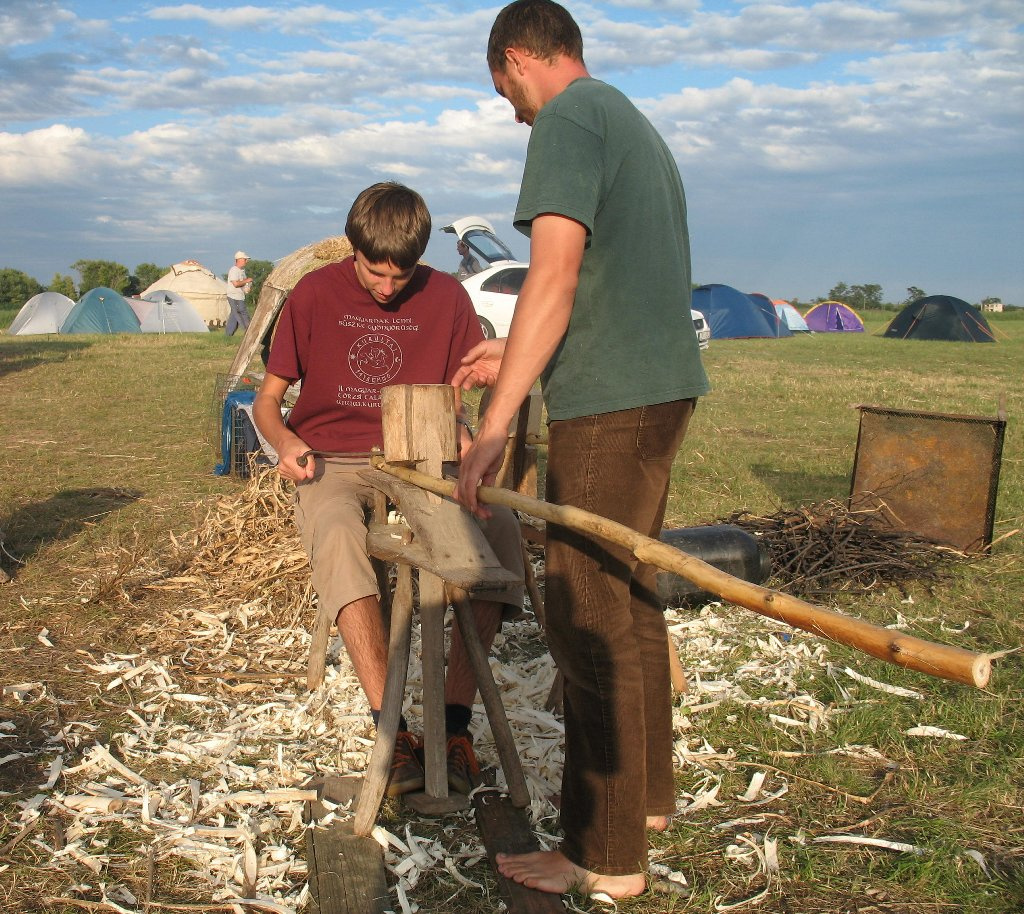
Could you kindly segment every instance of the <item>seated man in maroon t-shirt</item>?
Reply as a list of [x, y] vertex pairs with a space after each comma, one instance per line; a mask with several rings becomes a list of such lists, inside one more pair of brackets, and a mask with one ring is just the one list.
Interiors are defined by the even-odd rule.
[[[416, 192], [396, 183], [380, 183], [361, 192], [349, 213], [345, 230], [355, 255], [311, 272], [298, 281], [284, 306], [253, 413], [258, 428], [278, 453], [280, 474], [296, 483], [295, 517], [312, 569], [312, 583], [323, 606], [338, 607], [336, 623], [377, 723], [385, 685], [388, 641], [380, 609], [377, 580], [365, 551], [365, 512], [373, 501], [373, 490], [357, 473], [367, 466], [366, 452], [383, 445], [380, 390], [388, 384], [448, 384], [466, 353], [483, 338], [467, 292], [454, 277], [419, 264], [432, 228], [426, 204]], [[468, 794], [479, 771], [468, 728], [478, 686], [457, 629], [453, 636], [445, 688], [449, 784], [454, 790]], [[423, 789], [424, 773], [416, 751], [420, 745], [403, 720], [397, 737], [388, 795]], [[483, 529], [502, 565], [521, 576], [523, 564], [518, 521], [507, 508], [487, 521]], [[489, 648], [504, 615], [512, 615], [522, 609], [523, 589], [514, 587], [474, 601], [477, 628], [485, 648]], [[300, 395], [285, 424], [280, 411], [286, 389], [301, 379]], [[347, 458], [317, 458], [300, 467], [296, 459], [310, 450], [354, 455]], [[468, 428], [460, 426], [463, 448], [469, 445]]]

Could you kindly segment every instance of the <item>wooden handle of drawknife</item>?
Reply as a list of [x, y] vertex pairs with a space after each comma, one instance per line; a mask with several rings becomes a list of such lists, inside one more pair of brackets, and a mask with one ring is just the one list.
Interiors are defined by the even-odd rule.
[[378, 452], [369, 451], [359, 452], [337, 452], [309, 449], [301, 454], [295, 459], [298, 466], [302, 467], [306, 466], [310, 458], [320, 457], [325, 458], [369, 458]]
[[[577, 531], [593, 535], [629, 549], [638, 560], [675, 573], [727, 601], [778, 621], [855, 648], [885, 661], [930, 675], [982, 688], [986, 686], [991, 674], [991, 656], [917, 638], [832, 611], [791, 596], [737, 578], [673, 546], [645, 536], [623, 525], [581, 509], [549, 503], [500, 488], [480, 486], [476, 493], [482, 503], [502, 505]], [[375, 468], [441, 496], [451, 496], [456, 488], [453, 481], [431, 476], [409, 468], [390, 464], [376, 455], [371, 461]]]

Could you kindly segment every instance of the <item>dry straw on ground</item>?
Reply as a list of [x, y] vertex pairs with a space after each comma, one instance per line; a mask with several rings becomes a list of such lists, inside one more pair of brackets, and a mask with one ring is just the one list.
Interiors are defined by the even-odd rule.
[[292, 520], [292, 484], [282, 479], [276, 471], [255, 468], [244, 489], [237, 493], [219, 498], [189, 540], [178, 545], [192, 554], [186, 574], [163, 582], [162, 587], [177, 586], [199, 592], [214, 600], [261, 599], [293, 618], [312, 605], [313, 596], [309, 584], [309, 567]]

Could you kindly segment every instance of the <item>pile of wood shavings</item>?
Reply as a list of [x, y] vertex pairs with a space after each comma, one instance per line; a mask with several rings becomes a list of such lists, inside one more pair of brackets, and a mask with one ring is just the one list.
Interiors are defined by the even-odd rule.
[[[94, 725], [53, 721], [46, 781], [21, 807], [19, 828], [27, 833], [42, 816], [60, 823], [61, 843], [25, 838], [69, 875], [69, 896], [118, 904], [123, 911], [144, 907], [153, 890], [120, 870], [110, 844], [131, 847], [158, 874], [175, 870], [181, 890], [216, 903], [273, 911], [296, 911], [308, 902], [301, 807], [318, 777], [363, 773], [372, 747], [373, 731], [360, 688], [344, 650], [332, 649], [323, 686], [310, 694], [303, 683], [313, 609], [306, 563], [291, 524], [290, 493], [272, 473], [252, 478], [244, 494], [219, 501], [188, 545], [195, 555], [185, 572], [158, 585], [181, 596], [176, 611], [138, 632], [146, 652], [92, 658], [87, 667], [100, 694], [124, 702], [133, 726], [104, 743], [96, 743]], [[767, 834], [771, 816], [785, 810], [790, 780], [771, 764], [754, 773], [745, 793], [729, 797], [722, 791], [724, 772], [746, 764], [742, 747], [716, 746], [701, 725], [702, 715], [719, 706], [751, 709], [792, 744], [794, 756], [865, 694], [893, 689], [832, 664], [828, 644], [802, 633], [765, 630], [763, 621], [714, 604], [699, 612], [670, 610], [667, 614], [673, 641], [682, 651], [691, 686], [674, 709], [674, 760], [683, 773], [679, 814], [713, 816], [714, 830], [736, 835], [721, 860], [733, 880], [758, 892], [780, 874], [776, 838]], [[550, 800], [561, 780], [563, 727], [543, 706], [555, 672], [538, 627], [530, 620], [507, 625], [496, 640], [493, 667], [529, 784], [534, 825], [545, 846], [557, 846], [556, 812]], [[457, 817], [438, 829], [402, 810], [402, 826], [376, 830], [392, 880], [396, 911], [418, 911], [416, 886], [425, 877], [459, 892], [479, 893], [478, 883], [464, 873], [485, 854], [469, 818]], [[412, 657], [404, 712], [413, 730], [421, 730], [418, 627], [414, 625]], [[497, 755], [482, 707], [474, 715], [475, 744], [483, 765], [497, 767]], [[831, 750], [867, 767], [888, 764], [874, 747], [837, 745]], [[670, 851], [651, 851], [652, 872], [679, 883], [678, 858]], [[831, 689], [849, 700], [824, 704], [808, 685], [808, 673], [831, 679]], [[45, 686], [27, 683], [4, 695], [24, 703], [45, 702]], [[188, 889], [180, 886], [181, 860], [187, 869]], [[332, 816], [349, 817], [353, 811], [338, 807]]]
[[[307, 904], [302, 808], [317, 777], [364, 772], [374, 738], [363, 696], [344, 651], [332, 654], [323, 687], [310, 694], [295, 677], [262, 678], [258, 673], [283, 669], [309, 646], [305, 631], [262, 624], [260, 606], [239, 602], [216, 613], [187, 607], [163, 624], [176, 629], [173, 650], [102, 656], [85, 665], [101, 695], [124, 702], [132, 727], [101, 743], [92, 724], [51, 722], [54, 737], [40, 755], [49, 776], [20, 806], [20, 829], [29, 830], [40, 817], [60, 825], [61, 842], [30, 836], [24, 842], [49, 855], [51, 867], [67, 872], [69, 897], [112, 902], [129, 911], [144, 909], [146, 901], [170, 901], [166, 891], [121, 871], [126, 856], [147, 862], [158, 877], [173, 871], [178, 895], [258, 910], [291, 912]], [[833, 664], [827, 644], [804, 633], [766, 630], [762, 621], [714, 603], [700, 611], [669, 610], [670, 631], [689, 672], [689, 691], [676, 704], [674, 757], [681, 772], [679, 811], [731, 839], [720, 861], [732, 885], [746, 885], [752, 897], [785, 870], [784, 822], [799, 818], [788, 809], [791, 778], [741, 746], [716, 745], [701, 718], [714, 708], [750, 709], [791, 744], [793, 757], [805, 754], [808, 740], [829, 733], [837, 716], [890, 687]], [[532, 620], [507, 625], [497, 640], [492, 668], [501, 691], [530, 788], [534, 825], [545, 846], [557, 846], [556, 814], [548, 798], [558, 789], [562, 762], [562, 725], [542, 707], [555, 670]], [[468, 816], [428, 824], [402, 808], [400, 823], [375, 830], [390, 872], [395, 911], [420, 911], [417, 886], [443, 884], [453, 896], [464, 892], [469, 911], [481, 893], [470, 870], [485, 854]], [[414, 730], [421, 730], [418, 627], [414, 627], [413, 660], [404, 712]], [[875, 747], [835, 744], [830, 751], [861, 767], [882, 768], [888, 764]], [[651, 853], [652, 873], [680, 885], [681, 857], [671, 847]], [[483, 764], [497, 766], [497, 754], [481, 707], [474, 715], [475, 744]], [[227, 658], [261, 657], [250, 678], [202, 674]], [[24, 705], [46, 701], [45, 685], [23, 684], [4, 693]], [[725, 773], [741, 766], [755, 769], [744, 792], [725, 792]], [[814, 695], [813, 680], [826, 677], [845, 700], [826, 704]], [[788, 843], [814, 839], [797, 831]], [[339, 806], [332, 815], [348, 817], [353, 811]]]
[[[118, 872], [126, 840], [136, 860], [147, 860], [157, 872], [171, 872], [174, 859], [186, 861], [187, 893], [230, 905], [253, 905], [256, 910], [294, 911], [306, 904], [302, 802], [313, 799], [318, 778], [364, 773], [375, 737], [360, 687], [344, 651], [334, 653], [322, 687], [311, 694], [296, 677], [266, 675], [287, 666], [298, 647], [308, 651], [307, 633], [252, 623], [261, 613], [249, 603], [215, 614], [189, 607], [163, 622], [179, 630], [163, 642], [174, 644], [176, 653], [107, 654], [86, 664], [99, 693], [122, 702], [133, 726], [105, 743], [94, 743], [94, 726], [66, 725], [61, 731], [62, 748], [49, 761], [49, 782], [21, 805], [21, 826], [26, 828], [43, 816], [60, 821], [63, 846], [35, 843], [50, 854], [53, 866], [67, 871], [74, 896], [124, 905], [154, 900]], [[492, 664], [526, 768], [536, 822], [551, 821], [556, 813], [548, 798], [558, 790], [561, 766], [561, 726], [542, 706], [555, 671], [548, 656], [525, 658], [537, 652], [538, 626], [527, 621], [506, 625], [495, 647], [509, 662]], [[437, 838], [435, 824], [413, 817], [397, 833], [377, 829], [401, 911], [415, 911], [415, 887], [424, 876], [451, 886], [451, 894], [480, 889], [459, 869], [485, 858], [484, 850], [468, 816], [455, 818]], [[418, 627], [415, 626], [405, 713], [413, 730], [421, 731], [420, 686]], [[481, 705], [474, 715], [475, 746], [482, 765], [497, 766], [497, 754]], [[262, 657], [260, 670], [253, 664], [250, 675], [212, 677], [197, 671], [215, 668], [225, 657]], [[25, 686], [16, 694], [26, 701], [42, 700], [43, 692]], [[332, 817], [349, 817], [353, 811], [339, 806]], [[107, 850], [116, 839], [118, 853]]]
[[767, 517], [745, 511], [736, 512], [720, 522], [737, 526], [756, 536], [768, 546], [772, 561], [772, 585], [778, 590], [809, 598], [852, 592], [862, 592], [892, 586], [902, 589], [912, 582], [935, 584], [952, 563], [965, 561], [968, 557], [957, 550], [930, 542], [909, 532], [896, 529], [879, 521], [883, 510], [879, 507], [859, 508], [840, 501], [833, 500], [805, 507], [782, 509]]

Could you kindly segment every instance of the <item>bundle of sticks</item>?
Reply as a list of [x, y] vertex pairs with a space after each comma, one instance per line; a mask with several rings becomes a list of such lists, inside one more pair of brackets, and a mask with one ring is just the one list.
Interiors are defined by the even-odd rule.
[[777, 590], [810, 598], [853, 592], [858, 593], [894, 586], [904, 591], [914, 581], [928, 586], [938, 583], [953, 564], [969, 560], [967, 555], [953, 548], [928, 541], [912, 533], [887, 524], [876, 501], [862, 508], [836, 499], [812, 505], [782, 509], [768, 516], [756, 515], [745, 510], [736, 512], [721, 522], [735, 525], [758, 537], [768, 548], [772, 561], [772, 584]]

